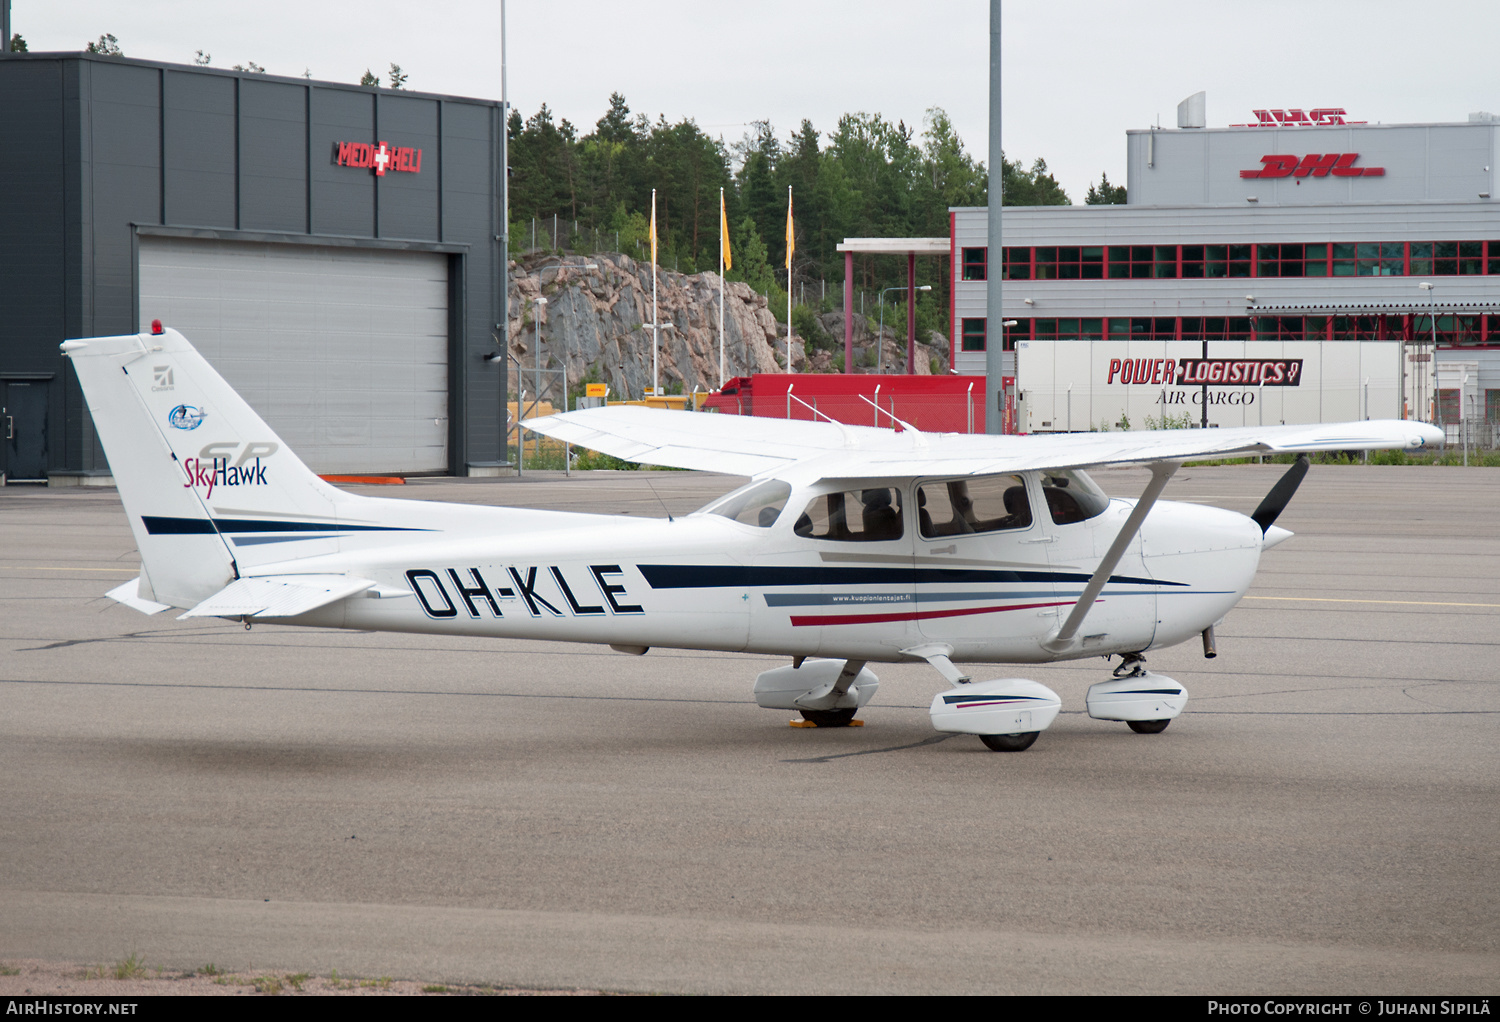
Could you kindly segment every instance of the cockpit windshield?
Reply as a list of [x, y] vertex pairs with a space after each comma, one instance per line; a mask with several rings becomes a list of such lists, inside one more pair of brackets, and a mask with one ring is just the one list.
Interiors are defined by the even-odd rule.
[[1078, 469], [1044, 471], [1041, 476], [1043, 494], [1053, 522], [1060, 525], [1084, 521], [1095, 517], [1108, 508], [1110, 499], [1086, 473]]
[[700, 509], [701, 513], [715, 514], [749, 525], [762, 528], [770, 528], [778, 519], [791, 493], [791, 484], [777, 480], [767, 480], [742, 487]]

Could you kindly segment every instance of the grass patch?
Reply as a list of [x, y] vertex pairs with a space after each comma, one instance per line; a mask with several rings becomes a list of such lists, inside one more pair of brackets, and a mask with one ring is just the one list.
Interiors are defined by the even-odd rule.
[[250, 980], [250, 983], [259, 994], [274, 996], [280, 994], [286, 989], [281, 979], [274, 976], [265, 976]]
[[376, 979], [360, 981], [359, 986], [362, 988], [369, 988], [387, 990], [389, 989], [393, 981], [392, 977], [386, 976]]
[[111, 970], [111, 974], [115, 980], [124, 980], [141, 978], [147, 975], [147, 969], [141, 955], [134, 953], [116, 963]]
[[448, 993], [448, 988], [444, 985], [428, 985], [421, 988], [423, 993]]
[[20, 969], [0, 962], [0, 976], [15, 976], [20, 974]]

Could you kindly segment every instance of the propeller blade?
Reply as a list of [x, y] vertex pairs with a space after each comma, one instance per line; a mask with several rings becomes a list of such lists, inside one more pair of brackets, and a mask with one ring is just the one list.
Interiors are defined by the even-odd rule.
[[1267, 532], [1292, 499], [1309, 468], [1309, 459], [1305, 453], [1299, 455], [1292, 467], [1278, 480], [1250, 517], [1262, 528], [1263, 535]]

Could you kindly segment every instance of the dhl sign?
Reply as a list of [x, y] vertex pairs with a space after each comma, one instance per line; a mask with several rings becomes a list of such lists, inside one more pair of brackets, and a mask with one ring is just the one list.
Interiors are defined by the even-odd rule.
[[1266, 155], [1261, 158], [1262, 168], [1240, 171], [1240, 178], [1325, 177], [1331, 175], [1335, 177], [1385, 176], [1384, 167], [1357, 167], [1353, 165], [1359, 157], [1359, 153], [1331, 153], [1327, 154], [1308, 154], [1299, 158], [1295, 155]]

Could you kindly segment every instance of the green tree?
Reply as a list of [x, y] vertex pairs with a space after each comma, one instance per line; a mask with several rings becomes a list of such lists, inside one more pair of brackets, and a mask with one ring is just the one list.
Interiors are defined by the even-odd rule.
[[[28, 48], [25, 40], [19, 33], [15, 33], [9, 43], [9, 48], [11, 52], [16, 52], [21, 53], [28, 52]], [[1, 3], [5, 0], [0, 0]]]
[[747, 216], [740, 225], [739, 231], [743, 239], [736, 257], [733, 269], [726, 274], [730, 279], [743, 281], [756, 291], [765, 294], [774, 287], [774, 276], [767, 259], [767, 248], [761, 238], [752, 218]]
[[404, 88], [409, 75], [401, 70], [400, 64], [390, 63], [389, 76], [390, 88], [394, 90], [400, 90]]
[[105, 34], [100, 36], [97, 42], [86, 43], [85, 52], [109, 56], [123, 56], [123, 52], [119, 46], [117, 38], [112, 34]]
[[1127, 204], [1127, 190], [1125, 186], [1115, 186], [1110, 184], [1106, 172], [1101, 177], [1101, 182], [1097, 185], [1091, 185], [1085, 199], [1085, 204], [1092, 205], [1117, 204]]
[[372, 87], [378, 87], [379, 83], [379, 79], [367, 68], [359, 83], [361, 86]]
[[1030, 171], [1022, 170], [1020, 166], [1005, 159], [1002, 152], [1002, 185], [1004, 196], [1003, 205], [1012, 206], [1071, 205], [1071, 200], [1053, 176], [1049, 173], [1045, 160], [1039, 157], [1034, 161]]

